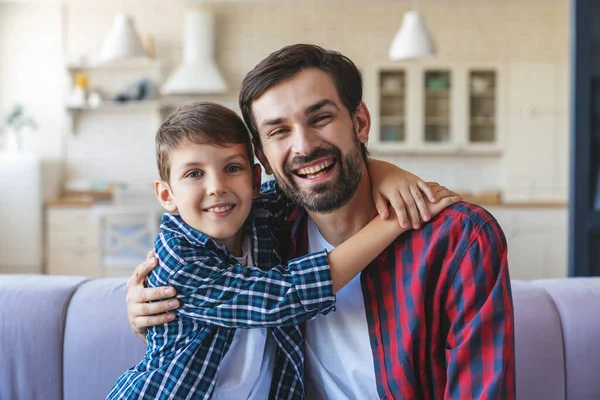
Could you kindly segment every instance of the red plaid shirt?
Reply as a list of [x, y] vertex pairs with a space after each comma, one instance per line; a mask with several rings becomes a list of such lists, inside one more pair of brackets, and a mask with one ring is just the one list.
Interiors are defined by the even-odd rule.
[[[507, 259], [507, 248], [504, 235], [496, 220], [480, 206], [462, 202], [449, 207], [420, 229], [403, 234], [362, 272], [361, 281], [374, 361], [378, 393], [382, 399], [515, 399], [514, 327], [512, 299]], [[297, 209], [291, 217], [281, 238], [292, 237], [291, 248], [286, 248], [291, 242], [282, 239], [282, 254], [290, 258], [309, 253], [305, 210]]]

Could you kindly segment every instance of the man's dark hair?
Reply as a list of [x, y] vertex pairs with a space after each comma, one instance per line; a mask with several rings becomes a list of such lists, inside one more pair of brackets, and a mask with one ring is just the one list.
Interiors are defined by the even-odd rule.
[[[339, 97], [352, 117], [362, 99], [362, 80], [360, 72], [354, 63], [348, 58], [336, 51], [328, 50], [316, 45], [306, 44], [295, 44], [283, 48], [272, 53], [258, 64], [247, 74], [242, 83], [239, 99], [239, 103], [243, 118], [251, 133], [257, 146], [261, 146], [260, 137], [252, 113], [252, 102], [272, 87], [307, 68], [317, 68], [329, 74], [335, 84]], [[366, 160], [369, 155], [365, 144], [361, 144], [362, 156]]]
[[245, 144], [250, 166], [254, 164], [253, 150], [250, 136], [241, 118], [233, 111], [219, 104], [207, 102], [195, 102], [181, 107], [168, 116], [158, 129], [155, 139], [157, 165], [160, 179], [168, 182], [170, 175], [170, 163], [169, 154], [186, 140], [198, 144], [206, 144], [219, 147], [225, 147], [236, 144]]

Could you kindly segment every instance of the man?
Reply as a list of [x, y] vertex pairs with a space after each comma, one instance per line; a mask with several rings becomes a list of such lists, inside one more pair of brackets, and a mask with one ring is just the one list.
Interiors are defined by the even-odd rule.
[[[513, 311], [505, 239], [496, 221], [483, 208], [467, 203], [460, 203], [449, 207], [420, 229], [402, 235], [356, 278], [337, 294], [336, 311], [306, 323], [305, 336], [307, 398], [312, 399], [515, 399]], [[299, 204], [281, 237], [282, 253], [289, 258], [323, 249], [330, 250], [366, 225], [375, 213], [376, 207], [371, 196], [369, 176], [365, 173], [370, 119], [369, 111], [362, 101], [362, 81], [356, 66], [341, 54], [310, 45], [293, 45], [275, 52], [259, 63], [244, 79], [240, 95], [240, 108], [254, 140], [256, 154], [268, 173], [273, 173], [281, 190]], [[140, 266], [130, 281], [128, 296], [130, 323], [138, 335], [147, 326], [164, 321], [169, 315], [150, 315], [178, 305], [172, 300], [143, 305], [145, 300], [156, 300], [174, 294], [140, 288], [147, 268]]]

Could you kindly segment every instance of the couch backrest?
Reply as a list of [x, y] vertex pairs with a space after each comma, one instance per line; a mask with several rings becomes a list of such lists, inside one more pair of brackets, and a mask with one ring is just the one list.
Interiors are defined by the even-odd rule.
[[145, 351], [145, 346], [141, 339], [132, 332], [128, 325], [125, 299], [126, 287], [124, 278], [107, 278], [88, 281], [80, 286], [71, 300], [66, 321], [64, 353], [64, 400], [97, 400], [105, 399], [116, 380], [126, 370], [141, 361]]
[[63, 398], [62, 372], [63, 368], [63, 344], [65, 321], [70, 300], [77, 288], [87, 278], [77, 277], [25, 275], [0, 275], [0, 399], [36, 399], [59, 400]]
[[[125, 299], [125, 278], [88, 280], [78, 277], [0, 275], [0, 399], [92, 400], [105, 398], [118, 376], [141, 360], [145, 350], [143, 342], [130, 331], [127, 321]], [[585, 400], [600, 399], [600, 278], [570, 278], [533, 281], [512, 281], [512, 288], [515, 310], [516, 383], [518, 400]]]

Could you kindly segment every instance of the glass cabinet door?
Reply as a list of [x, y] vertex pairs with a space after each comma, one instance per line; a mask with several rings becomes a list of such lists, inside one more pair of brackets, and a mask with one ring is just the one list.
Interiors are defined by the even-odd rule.
[[406, 139], [405, 102], [406, 96], [406, 75], [404, 70], [390, 70], [388, 71], [380, 71], [379, 76], [380, 109], [379, 113], [380, 121], [380, 142], [404, 143]]
[[497, 109], [496, 72], [489, 70], [472, 70], [469, 74], [469, 135], [468, 137], [469, 143], [493, 143], [497, 141], [497, 125], [496, 121]]
[[451, 99], [451, 75], [449, 70], [429, 70], [424, 72], [424, 142], [428, 144], [443, 144], [451, 142], [451, 107], [450, 103]]

